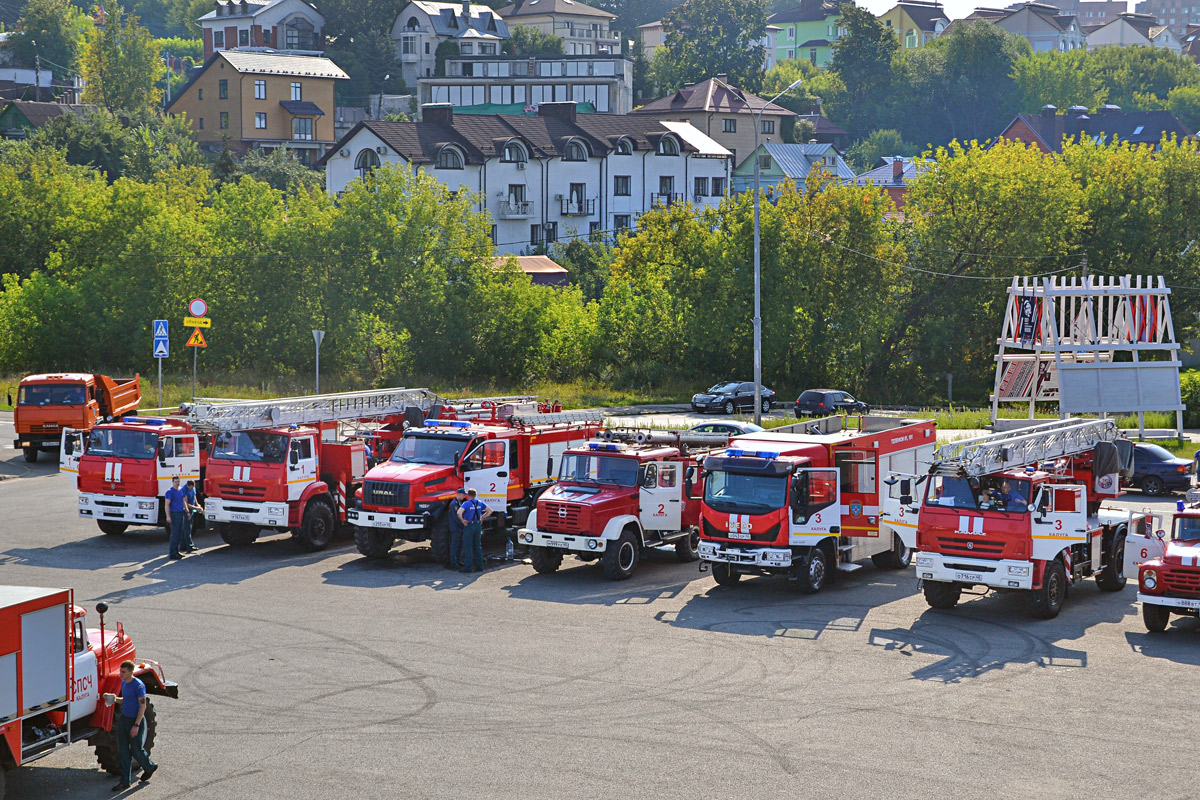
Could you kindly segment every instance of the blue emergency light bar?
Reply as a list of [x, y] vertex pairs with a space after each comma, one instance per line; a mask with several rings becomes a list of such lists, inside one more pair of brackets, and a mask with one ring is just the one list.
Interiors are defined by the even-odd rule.
[[453, 421], [428, 419], [423, 423], [427, 427], [444, 427], [467, 428], [471, 427], [471, 423], [467, 421]]
[[588, 444], [588, 449], [596, 451], [602, 450], [605, 451], [616, 452], [621, 449], [619, 445], [615, 443], [602, 443], [592, 442]]
[[160, 425], [164, 425], [168, 423], [168, 420], [161, 418], [126, 416], [121, 419], [121, 422], [127, 424], [137, 424]]
[[750, 451], [739, 449], [728, 449], [724, 452], [726, 456], [735, 458], [742, 457], [753, 457], [767, 459], [778, 458], [779, 452], [763, 451]]

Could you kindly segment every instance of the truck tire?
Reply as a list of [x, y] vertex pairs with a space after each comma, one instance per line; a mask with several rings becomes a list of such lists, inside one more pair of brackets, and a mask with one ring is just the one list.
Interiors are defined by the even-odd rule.
[[611, 580], [625, 580], [631, 577], [636, 569], [640, 556], [640, 547], [635, 533], [627, 527], [616, 541], [609, 542], [602, 559], [602, 564], [605, 576]]
[[962, 587], [955, 583], [925, 580], [923, 584], [923, 593], [927, 603], [932, 608], [946, 610], [953, 609], [957, 604], [961, 596]]
[[253, 544], [258, 537], [258, 528], [246, 523], [219, 523], [215, 522], [214, 525], [222, 540], [228, 545], [235, 547], [247, 546]]
[[323, 499], [314, 499], [308, 503], [303, 515], [302, 524], [295, 538], [300, 547], [307, 551], [314, 552], [323, 550], [327, 547], [335, 532], [335, 521], [333, 511], [329, 504]]
[[797, 563], [794, 562], [792, 569], [797, 572], [796, 588], [803, 594], [815, 594], [825, 587], [829, 579], [830, 564], [827, 552], [821, 547], [813, 547], [806, 558]]
[[1102, 591], [1113, 592], [1122, 590], [1128, 581], [1124, 573], [1125, 542], [1126, 532], [1125, 528], [1119, 528], [1115, 534], [1107, 556], [1107, 562], [1105, 566], [1096, 576], [1097, 587]]
[[362, 555], [374, 559], [382, 559], [387, 557], [395, 540], [391, 532], [386, 530], [360, 526], [354, 526], [354, 538], [357, 548]]
[[[120, 775], [120, 766], [118, 748], [115, 731], [101, 731], [87, 741], [93, 748], [101, 769], [112, 775]], [[152, 702], [148, 701], [143, 720], [146, 728], [145, 749], [146, 753], [150, 754], [155, 740], [156, 732], [156, 713]], [[116, 726], [116, 716], [118, 712], [114, 712], [113, 725]]]
[[675, 551], [677, 560], [684, 563], [697, 561], [699, 558], [699, 528], [692, 528], [687, 534], [675, 543]]
[[118, 536], [124, 534], [128, 527], [127, 523], [111, 520], [97, 520], [98, 527], [104, 534], [112, 536]]
[[739, 572], [733, 570], [730, 564], [722, 562], [714, 562], [712, 565], [712, 573], [713, 577], [719, 585], [729, 587], [736, 585], [740, 580], [743, 575]]
[[449, 509], [448, 506], [433, 522], [429, 537], [430, 545], [435, 561], [444, 566], [451, 564], [450, 553], [451, 531], [450, 532]]
[[898, 535], [893, 533], [893, 546], [891, 550], [876, 554], [871, 557], [876, 567], [882, 569], [905, 569], [911, 564], [912, 550], [903, 545]]
[[28, 446], [23, 448], [23, 457], [26, 462], [33, 463], [37, 461], [39, 452], [39, 448], [36, 446]]
[[1067, 591], [1067, 578], [1065, 568], [1060, 560], [1056, 559], [1047, 564], [1044, 571], [1041, 588], [1029, 591], [1030, 614], [1038, 619], [1053, 619], [1059, 614]]
[[532, 565], [537, 573], [552, 574], [559, 569], [563, 560], [563, 553], [543, 546], [529, 546], [529, 554]]
[[1154, 633], [1160, 633], [1166, 630], [1170, 619], [1170, 611], [1168, 607], [1153, 604], [1143, 603], [1142, 608], [1143, 621], [1148, 631]]

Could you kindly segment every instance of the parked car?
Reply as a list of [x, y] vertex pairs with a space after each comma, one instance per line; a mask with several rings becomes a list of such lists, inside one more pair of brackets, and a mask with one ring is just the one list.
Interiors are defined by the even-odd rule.
[[840, 413], [859, 414], [867, 414], [871, 410], [866, 403], [857, 400], [849, 394], [843, 391], [824, 389], [805, 390], [796, 400], [794, 412], [797, 419], [806, 416], [822, 416]]
[[[740, 409], [753, 409], [755, 384], [751, 382], [741, 382], [731, 381], [717, 384], [703, 393], [694, 394], [690, 404], [694, 411], [703, 412], [716, 411], [731, 414]], [[775, 392], [765, 387], [761, 388], [761, 408], [764, 413], [769, 412]]]
[[1134, 442], [1134, 473], [1130, 484], [1149, 496], [1158, 496], [1170, 491], [1186, 490], [1191, 487], [1192, 460], [1175, 456], [1163, 447], [1149, 442]]
[[689, 428], [689, 432], [716, 434], [732, 436], [741, 435], [762, 431], [764, 427], [748, 422], [731, 420], [726, 422], [715, 422], [698, 424]]

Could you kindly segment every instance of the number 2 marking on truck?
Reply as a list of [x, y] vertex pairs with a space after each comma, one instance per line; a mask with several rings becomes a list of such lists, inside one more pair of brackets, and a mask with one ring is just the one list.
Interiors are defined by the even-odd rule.
[[496, 488], [496, 484], [491, 482], [489, 491], [491, 492], [495, 492]]

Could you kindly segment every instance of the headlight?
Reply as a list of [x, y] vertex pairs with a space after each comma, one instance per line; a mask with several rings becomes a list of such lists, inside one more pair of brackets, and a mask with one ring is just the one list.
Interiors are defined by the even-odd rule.
[[588, 545], [589, 549], [596, 549], [599, 545], [598, 540], [594, 539], [588, 539]]
[[1142, 576], [1142, 584], [1144, 588], [1152, 590], [1156, 588], [1157, 584], [1157, 580], [1156, 573], [1152, 570], [1146, 570]]
[[89, 504], [89, 499], [83, 495], [78, 498], [78, 504], [82, 506]]
[[1009, 575], [1026, 576], [1030, 575], [1030, 567], [1026, 566], [1009, 566], [1008, 571]]
[[922, 556], [918, 556], [916, 560], [917, 566], [926, 567], [932, 567], [934, 563], [934, 559], [932, 557]]
[[138, 501], [138, 508], [145, 510], [152, 510], [155, 506], [155, 501]]
[[274, 516], [283, 516], [287, 514], [287, 507], [284, 505], [279, 505], [277, 506], [269, 506], [267, 510], [267, 514]]

